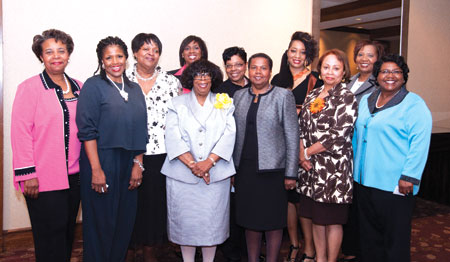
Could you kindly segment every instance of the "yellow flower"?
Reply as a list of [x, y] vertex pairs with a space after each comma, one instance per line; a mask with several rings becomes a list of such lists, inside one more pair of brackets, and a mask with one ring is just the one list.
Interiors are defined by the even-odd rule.
[[325, 107], [325, 103], [324, 99], [320, 98], [317, 98], [311, 103], [310, 108], [310, 112], [314, 114], [319, 112]]
[[220, 109], [226, 109], [230, 107], [232, 103], [232, 99], [227, 95], [229, 94], [223, 93], [217, 93], [216, 96], [216, 101], [214, 105], [215, 108]]

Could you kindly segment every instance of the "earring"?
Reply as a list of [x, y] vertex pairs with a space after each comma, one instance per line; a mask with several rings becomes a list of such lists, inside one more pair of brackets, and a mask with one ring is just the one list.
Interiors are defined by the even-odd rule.
[[322, 78], [320, 74], [318, 78], [320, 79], [318, 80], [322, 80]]
[[105, 69], [105, 67], [103, 63], [101, 67], [103, 68], [101, 69]]
[[304, 63], [304, 68], [307, 68], [308, 64], [307, 60], [305, 58]]

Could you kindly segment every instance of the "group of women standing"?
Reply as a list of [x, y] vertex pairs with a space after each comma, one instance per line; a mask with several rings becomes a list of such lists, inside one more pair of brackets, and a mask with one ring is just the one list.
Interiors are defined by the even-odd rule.
[[[383, 48], [376, 42], [365, 41], [357, 45], [354, 54], [359, 73], [350, 80], [350, 70], [345, 53], [336, 49], [326, 51], [319, 59], [317, 74], [309, 67], [318, 53], [317, 42], [307, 33], [295, 32], [282, 59], [280, 71], [271, 81], [273, 59], [263, 53], [253, 54], [247, 62], [244, 49], [236, 47], [225, 49], [223, 57], [228, 80], [224, 83], [220, 68], [207, 60], [208, 54], [205, 42], [197, 36], [188, 36], [181, 44], [179, 54], [181, 68], [166, 74], [158, 65], [163, 45], [156, 35], [140, 33], [132, 41], [132, 50], [136, 63], [126, 72], [127, 45], [118, 37], [106, 37], [97, 44], [98, 73], [81, 84], [64, 73], [74, 46], [71, 36], [53, 28], [34, 38], [33, 51], [45, 67], [44, 72], [20, 83], [13, 106], [11, 133], [15, 184], [25, 195], [34, 237], [37, 261], [69, 261], [80, 197], [83, 204], [84, 261], [124, 261], [129, 247], [143, 247], [145, 261], [156, 261], [157, 247], [169, 241], [180, 245], [183, 261], [194, 262], [197, 247], [201, 247], [203, 261], [213, 261], [217, 246], [229, 238], [230, 204], [230, 187], [234, 185], [236, 196], [232, 220], [245, 229], [248, 262], [259, 261], [262, 237], [266, 239], [266, 261], [277, 262], [283, 229], [287, 225], [291, 243], [287, 261], [337, 261], [344, 235], [343, 261], [408, 261], [413, 194], [417, 193], [426, 159], [431, 130], [431, 115], [423, 100], [405, 88], [409, 70], [402, 57], [395, 55], [383, 56]], [[300, 257], [296, 225], [299, 216], [305, 240], [304, 254]]]

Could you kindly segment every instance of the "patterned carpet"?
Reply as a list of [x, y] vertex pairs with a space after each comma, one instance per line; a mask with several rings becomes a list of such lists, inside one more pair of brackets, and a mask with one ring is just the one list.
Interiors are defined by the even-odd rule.
[[[412, 257], [411, 262], [446, 261], [450, 261], [450, 206], [441, 205], [436, 203], [417, 198], [412, 225], [412, 234], [411, 251]], [[0, 261], [7, 262], [28, 262], [35, 261], [32, 247], [23, 247], [19, 246], [0, 254]], [[158, 257], [161, 262], [177, 262], [182, 260], [175, 252], [176, 248], [174, 245], [167, 245], [161, 249]], [[82, 261], [82, 240], [76, 240], [71, 261], [72, 262], [78, 262]], [[279, 261], [283, 261], [288, 251], [289, 242], [286, 234], [283, 239], [282, 249], [280, 253], [280, 257]], [[224, 262], [226, 261], [218, 251], [215, 262]], [[141, 262], [140, 256], [138, 255], [134, 262]]]

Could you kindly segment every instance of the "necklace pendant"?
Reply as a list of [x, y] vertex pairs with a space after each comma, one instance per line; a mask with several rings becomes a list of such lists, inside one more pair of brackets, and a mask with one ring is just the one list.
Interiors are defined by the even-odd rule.
[[123, 98], [125, 102], [128, 102], [128, 93], [123, 90], [120, 90], [120, 94]]

